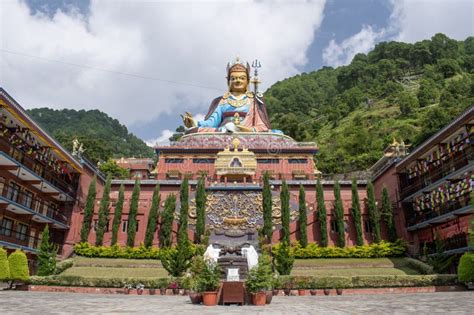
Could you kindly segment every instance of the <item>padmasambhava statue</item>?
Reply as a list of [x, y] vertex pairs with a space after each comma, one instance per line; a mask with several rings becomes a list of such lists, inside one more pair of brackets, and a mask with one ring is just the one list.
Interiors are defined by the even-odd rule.
[[[184, 125], [188, 128], [187, 133], [202, 132], [269, 132], [282, 133], [278, 130], [271, 130], [267, 112], [261, 93], [258, 93], [256, 87], [254, 92], [248, 91], [249, 81], [250, 67], [248, 63], [245, 65], [237, 58], [232, 65], [228, 64], [227, 69], [227, 80], [229, 91], [222, 96], [215, 98], [210, 105], [209, 110], [203, 121], [195, 122], [190, 113], [186, 112], [183, 117]], [[259, 82], [256, 76], [252, 81], [256, 84]]]

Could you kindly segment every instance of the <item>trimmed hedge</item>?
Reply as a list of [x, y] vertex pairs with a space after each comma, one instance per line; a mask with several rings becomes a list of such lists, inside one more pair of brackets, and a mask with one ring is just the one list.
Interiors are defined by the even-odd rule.
[[[142, 244], [138, 247], [122, 247], [118, 245], [106, 246], [93, 246], [88, 243], [79, 243], [74, 246], [74, 253], [81, 256], [95, 258], [115, 258], [138, 259], [161, 259], [160, 255], [161, 251], [159, 248], [153, 247], [148, 248]], [[190, 248], [193, 255], [197, 254], [202, 255], [206, 249], [205, 245], [195, 244], [190, 244]]]
[[426, 275], [430, 274], [434, 274], [434, 271], [432, 266], [425, 263], [419, 260], [412, 258], [406, 258], [405, 260], [410, 268], [414, 269], [420, 273]]
[[0, 247], [0, 282], [10, 280], [10, 271], [8, 259], [6, 250]]
[[17, 250], [8, 256], [11, 280], [27, 282], [29, 279], [29, 274], [28, 261], [25, 253], [19, 250]]
[[465, 253], [464, 253], [460, 260], [460, 262], [458, 268], [458, 273], [459, 281], [464, 283], [473, 282], [474, 282], [474, 252], [467, 252]]
[[56, 268], [55, 269], [54, 274], [57, 275], [63, 272], [67, 269], [71, 268], [74, 264], [74, 260], [72, 259], [66, 259], [56, 264]]
[[276, 289], [293, 288], [321, 289], [328, 288], [371, 288], [394, 287], [415, 287], [449, 285], [456, 283], [456, 275], [394, 275], [390, 276], [364, 276], [342, 277], [314, 277], [292, 276], [281, 276], [275, 280], [274, 285]]
[[[403, 240], [398, 240], [394, 243], [383, 241], [367, 245], [341, 248], [337, 247], [321, 247], [314, 243], [309, 243], [304, 249], [297, 241], [292, 243], [291, 250], [292, 255], [297, 259], [324, 258], [371, 258], [394, 257], [404, 256], [407, 246]], [[272, 250], [275, 255], [281, 245], [281, 244], [274, 245]]]
[[30, 284], [35, 285], [64, 286], [91, 287], [120, 288], [122, 288], [126, 285], [131, 285], [135, 287], [139, 284], [143, 284], [147, 288], [167, 288], [172, 281], [172, 278], [89, 278], [78, 276], [53, 275], [44, 277], [36, 276], [32, 276], [30, 279]]

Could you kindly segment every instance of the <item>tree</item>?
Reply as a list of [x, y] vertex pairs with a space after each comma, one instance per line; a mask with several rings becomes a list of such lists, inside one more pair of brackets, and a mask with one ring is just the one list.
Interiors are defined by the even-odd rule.
[[12, 287], [14, 282], [17, 281], [27, 282], [29, 279], [29, 271], [27, 258], [24, 252], [20, 250], [16, 250], [16, 251], [9, 255], [8, 259], [10, 272], [10, 276], [11, 282], [10, 287]]
[[56, 259], [57, 249], [54, 245], [49, 242], [50, 235], [49, 234], [49, 228], [47, 224], [42, 232], [38, 255], [38, 269], [37, 276], [45, 276], [52, 275], [56, 268]]
[[178, 242], [183, 241], [184, 243], [188, 241], [188, 235], [187, 231], [188, 225], [189, 203], [189, 182], [186, 176], [182, 181], [180, 189], [180, 213], [179, 217], [178, 238]]
[[351, 215], [353, 219], [355, 227], [356, 233], [356, 245], [361, 247], [364, 243], [362, 227], [361, 221], [361, 217], [360, 202], [358, 192], [357, 184], [357, 180], [353, 177], [352, 184], [352, 198]]
[[432, 265], [434, 273], [442, 274], [446, 273], [453, 262], [454, 256], [449, 255], [444, 253], [445, 251], [444, 242], [440, 237], [439, 233], [437, 233], [434, 240], [436, 252], [428, 257], [428, 264]]
[[419, 107], [417, 98], [416, 98], [412, 95], [411, 94], [406, 92], [401, 92], [403, 93], [399, 93], [398, 100], [398, 102], [400, 109], [401, 116], [405, 117], [408, 116], [413, 113], [416, 108]]
[[107, 229], [109, 222], [109, 216], [110, 194], [112, 176], [109, 174], [107, 177], [99, 207], [97, 230], [96, 231], [96, 237], [95, 246], [103, 246], [103, 236]]
[[389, 237], [389, 241], [394, 243], [397, 239], [397, 234], [395, 226], [394, 215], [393, 211], [389, 197], [387, 188], [385, 186], [382, 191], [382, 213], [384, 217], [385, 222], [387, 226]]
[[338, 236], [338, 247], [342, 247], [341, 248], [345, 247], [345, 238], [344, 215], [344, 211], [340, 193], [340, 185], [338, 181], [336, 181], [334, 185], [334, 193], [335, 199], [334, 208], [335, 212], [334, 212], [336, 220], [336, 224]]
[[5, 282], [10, 280], [10, 270], [8, 261], [7, 254], [6, 250], [1, 247], [0, 248], [0, 282]]
[[380, 215], [378, 210], [376, 206], [373, 183], [369, 182], [367, 185], [367, 196], [368, 200], [367, 202], [368, 210], [370, 225], [372, 230], [373, 240], [375, 243], [379, 243], [381, 239], [380, 224]]
[[160, 189], [159, 184], [157, 184], [153, 193], [151, 207], [149, 213], [146, 231], [144, 245], [147, 247], [151, 247], [153, 243], [154, 237], [156, 230], [158, 218], [158, 212], [160, 201]]
[[290, 230], [289, 223], [290, 219], [289, 198], [289, 194], [288, 187], [285, 180], [283, 180], [280, 194], [281, 208], [281, 212], [282, 236], [282, 242], [290, 243]]
[[199, 178], [196, 191], [196, 217], [197, 215], [196, 222], [196, 230], [195, 243], [202, 243], [205, 230], [205, 211], [207, 198], [205, 190], [205, 179], [204, 175]]
[[284, 240], [281, 243], [274, 256], [275, 263], [275, 267], [279, 274], [282, 275], [290, 275], [293, 266], [294, 260], [294, 256], [292, 255], [290, 246], [289, 242]]
[[461, 72], [461, 68], [458, 63], [455, 59], [439, 59], [437, 62], [437, 66], [438, 72], [442, 73], [444, 78], [449, 78], [455, 75], [456, 74]]
[[91, 226], [93, 214], [94, 212], [94, 206], [96, 195], [96, 176], [94, 176], [89, 186], [88, 191], [85, 208], [84, 207], [84, 212], [83, 223], [80, 234], [81, 238], [81, 242], [87, 242]]
[[263, 228], [262, 232], [268, 242], [271, 243], [273, 231], [272, 218], [272, 195], [269, 182], [269, 177], [270, 177], [268, 172], [264, 172], [263, 177], [263, 187], [262, 198], [263, 220]]
[[171, 247], [172, 243], [172, 226], [174, 218], [174, 214], [176, 209], [176, 196], [173, 194], [169, 194], [165, 200], [164, 210], [161, 216], [162, 220], [161, 221], [161, 225], [159, 233], [159, 242], [161, 248], [166, 248]]
[[112, 230], [112, 234], [111, 245], [115, 245], [117, 242], [118, 237], [118, 233], [120, 226], [122, 214], [124, 199], [124, 186], [122, 183], [119, 189], [118, 198], [115, 207], [113, 223]]
[[134, 246], [136, 233], [137, 231], [137, 222], [136, 217], [138, 209], [138, 205], [140, 192], [140, 180], [137, 178], [135, 181], [134, 189], [133, 190], [130, 205], [128, 219], [128, 227], [127, 242], [127, 246], [132, 247]]
[[107, 175], [107, 176], [111, 175], [114, 178], [122, 179], [126, 179], [130, 178], [130, 171], [131, 170], [120, 167], [115, 160], [111, 159], [108, 159], [107, 162], [101, 163], [99, 167], [100, 171]]
[[307, 219], [306, 206], [305, 191], [303, 185], [300, 185], [299, 194], [299, 216], [298, 223], [300, 234], [300, 243], [302, 247], [306, 247], [308, 243], [307, 230]]
[[325, 204], [324, 199], [324, 192], [322, 184], [320, 179], [318, 179], [316, 188], [317, 208], [317, 214], [318, 220], [320, 224], [321, 242], [320, 246], [326, 247], [328, 246], [327, 225], [327, 213]]
[[426, 79], [422, 80], [418, 91], [417, 96], [420, 107], [424, 107], [431, 104], [436, 103], [440, 95], [440, 93], [434, 81], [430, 79]]

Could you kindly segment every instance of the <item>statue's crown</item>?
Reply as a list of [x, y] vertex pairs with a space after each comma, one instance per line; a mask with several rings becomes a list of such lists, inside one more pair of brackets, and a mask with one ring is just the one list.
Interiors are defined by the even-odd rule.
[[237, 57], [232, 63], [228, 63], [227, 66], [227, 78], [229, 78], [231, 72], [242, 71], [246, 72], [248, 77], [249, 77], [250, 71], [250, 66], [248, 62], [245, 63], [245, 64], [241, 61], [239, 57]]

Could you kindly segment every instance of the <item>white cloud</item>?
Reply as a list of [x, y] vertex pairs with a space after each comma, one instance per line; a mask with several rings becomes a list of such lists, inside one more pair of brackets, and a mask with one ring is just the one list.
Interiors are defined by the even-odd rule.
[[354, 56], [358, 53], [368, 53], [380, 40], [393, 40], [405, 42], [414, 42], [430, 38], [437, 33], [443, 33], [449, 37], [459, 40], [463, 40], [469, 36], [472, 36], [474, 31], [474, 2], [467, 0], [453, 0], [449, 1], [435, 0], [391, 0], [392, 8], [392, 13], [386, 27], [374, 30], [371, 26], [364, 25], [358, 33], [345, 39], [339, 44], [335, 41], [331, 40], [327, 47], [323, 50], [323, 60], [324, 64], [332, 66], [337, 66], [349, 64]]
[[145, 141], [146, 144], [151, 147], [154, 147], [158, 145], [165, 145], [169, 144], [169, 139], [174, 133], [174, 132], [168, 129], [166, 129], [161, 131], [161, 135], [158, 137], [154, 139], [150, 139]]
[[327, 47], [323, 51], [323, 64], [335, 67], [343, 65], [349, 64], [353, 58], [358, 53], [367, 53], [373, 48], [378, 40], [383, 37], [385, 30], [374, 31], [371, 26], [364, 25], [359, 33], [345, 39], [339, 44], [334, 40], [331, 40]]
[[414, 42], [430, 38], [437, 33], [443, 33], [449, 37], [459, 40], [463, 40], [474, 34], [474, 2], [471, 0], [452, 0], [448, 1], [438, 0], [421, 0], [417, 1], [403, 0], [392, 0], [393, 11], [391, 17], [391, 27], [398, 33], [393, 39], [406, 42]]
[[259, 59], [263, 67], [259, 74], [264, 82], [263, 89], [275, 82], [298, 73], [297, 68], [307, 63], [306, 52], [312, 42], [314, 32], [321, 24], [325, 1], [267, 1], [263, 0], [178, 2], [166, 1], [91, 1], [89, 17], [80, 16], [77, 12], [69, 15], [59, 11], [51, 18], [41, 14], [30, 15], [29, 8], [22, 0], [0, 2], [0, 48], [49, 59], [104, 69], [108, 69], [171, 81], [187, 82], [215, 88], [207, 89], [136, 78], [129, 76], [77, 67], [9, 53], [0, 52], [0, 84], [26, 108], [45, 106], [54, 108], [99, 109], [128, 125], [142, 121], [151, 121], [163, 113], [205, 112], [212, 98], [226, 91], [225, 65], [238, 55], [246, 60]]

